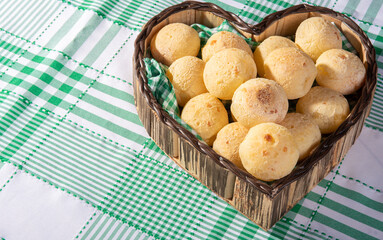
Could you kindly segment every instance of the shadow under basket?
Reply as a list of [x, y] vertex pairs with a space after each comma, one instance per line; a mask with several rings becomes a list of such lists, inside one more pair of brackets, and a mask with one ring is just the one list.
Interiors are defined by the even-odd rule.
[[[323, 7], [317, 7], [305, 4], [294, 6], [267, 16], [261, 23], [251, 26], [246, 23], [237, 16], [220, 8], [214, 4], [188, 1], [166, 9], [148, 21], [135, 41], [135, 49], [133, 58], [134, 92], [138, 114], [144, 126], [151, 137], [163, 151], [181, 167], [252, 221], [264, 229], [268, 230], [330, 172], [343, 158], [361, 132], [365, 120], [369, 113], [376, 84], [377, 67], [375, 60], [375, 51], [367, 36], [351, 19], [344, 15]], [[248, 173], [238, 168], [228, 160], [215, 153], [212, 149], [179, 124], [162, 109], [150, 90], [145, 73], [144, 58], [151, 39], [156, 32], [164, 26], [171, 23], [180, 22], [190, 25], [194, 23], [199, 23], [209, 27], [215, 27], [219, 25], [226, 19], [238, 30], [244, 35], [260, 42], [272, 35], [289, 36], [294, 35], [297, 28], [302, 21], [312, 16], [320, 16], [334, 22], [343, 33], [358, 53], [366, 69], [366, 83], [358, 93], [358, 99], [346, 121], [333, 133], [327, 137], [311, 155], [299, 163], [289, 175], [270, 184], [257, 179]]]

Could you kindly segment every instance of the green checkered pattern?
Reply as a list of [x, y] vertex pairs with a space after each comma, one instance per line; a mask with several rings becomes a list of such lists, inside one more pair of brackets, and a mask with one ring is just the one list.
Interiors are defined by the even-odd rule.
[[143, 151], [139, 154], [141, 154], [148, 157], [152, 159], [156, 159], [158, 161], [162, 163], [170, 166], [176, 169], [181, 169], [178, 165], [163, 152], [156, 144], [152, 139], [148, 139], [144, 146]]
[[[1, 27], [1, 31], [6, 30], [15, 35], [29, 40], [33, 41], [39, 37], [37, 36], [41, 33], [42, 29], [45, 29], [50, 21], [50, 18], [63, 8], [66, 8], [57, 1], [31, 0], [27, 3], [23, 0], [14, 0], [10, 1], [2, 1], [1, 6], [3, 7], [0, 9]], [[21, 19], [28, 19], [28, 21], [18, 21]], [[4, 40], [3, 36], [1, 39]]]
[[105, 0], [62, 0], [63, 3], [66, 3], [74, 6], [80, 10], [91, 10], [97, 13], [100, 17], [114, 22], [119, 25], [128, 27], [135, 30], [139, 30], [151, 17], [157, 14], [164, 9], [175, 4], [182, 2], [181, 0], [176, 0], [172, 1], [168, 0], [162, 1], [156, 0], [158, 1], [130, 0], [125, 1]]
[[90, 239], [88, 240], [97, 239], [133, 239], [148, 240], [153, 238], [131, 226], [125, 224], [121, 221], [102, 213], [101, 211], [96, 211], [83, 228], [75, 237], [77, 239], [81, 238], [82, 239]]
[[[165, 8], [181, 1], [137, 0], [66, 0], [0, 1], [0, 158], [4, 164], [13, 164], [23, 171], [86, 203], [94, 208], [94, 212], [74, 238], [89, 239], [342, 239], [348, 238], [375, 239], [383, 230], [383, 206], [381, 186], [372, 186], [353, 177], [342, 174], [342, 164], [338, 165], [318, 186], [296, 205], [268, 232], [264, 231], [179, 168], [162, 152], [148, 136], [139, 119], [135, 108], [130, 66], [134, 39], [145, 22]], [[377, 91], [374, 97], [371, 113], [366, 122], [367, 127], [383, 131], [383, 38], [381, 13], [382, 3], [377, 0], [368, 1], [367, 5], [358, 0], [346, 1], [336, 0], [294, 1], [274, 0], [244, 0], [220, 1], [210, 0], [220, 6], [237, 14], [250, 24], [255, 24], [271, 13], [302, 2], [328, 7], [351, 16], [368, 35], [376, 50], [379, 70]], [[344, 42], [343, 48], [353, 51], [351, 46]], [[175, 96], [167, 103], [174, 106]], [[370, 194], [361, 194], [362, 190], [368, 190]], [[202, 26], [193, 26], [207, 32]], [[372, 11], [363, 10], [368, 5]]]
[[22, 51], [23, 55], [11, 65], [13, 71], [7, 71], [2, 74], [2, 80], [8, 85], [4, 87], [11, 91], [16, 91], [16, 87], [20, 89], [21, 94], [32, 101], [39, 99], [40, 105], [45, 108], [54, 111], [58, 108], [66, 110], [75, 102], [77, 98], [85, 89], [84, 89], [92, 80], [92, 76], [87, 76], [87, 69], [69, 64], [67, 58], [60, 53], [47, 51], [34, 47], [24, 50], [13, 45], [4, 43], [5, 47], [13, 49], [16, 51]]
[[166, 76], [165, 72], [166, 72], [167, 67], [159, 63], [153, 58], [145, 58], [144, 61], [146, 70], [146, 74], [149, 86], [154, 96], [164, 109], [172, 116], [179, 115], [180, 113], [177, 102], [174, 90], [172, 85], [169, 80]]

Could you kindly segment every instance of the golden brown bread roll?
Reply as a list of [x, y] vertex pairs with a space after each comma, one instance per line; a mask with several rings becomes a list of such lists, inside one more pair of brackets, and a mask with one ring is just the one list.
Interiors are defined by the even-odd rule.
[[200, 59], [196, 57], [190, 56], [186, 56], [181, 58], [180, 58], [171, 64], [166, 73], [166, 74], [173, 86], [176, 94], [177, 102], [180, 106], [184, 106], [190, 99], [196, 96], [207, 92], [203, 79], [203, 73], [205, 62]]
[[229, 124], [224, 127], [218, 132], [216, 140], [214, 141], [213, 148], [217, 153], [226, 158], [232, 162], [237, 166], [242, 169], [244, 169], [241, 161], [239, 155], [239, 145], [241, 144], [248, 132], [248, 129], [238, 122], [234, 122]]
[[327, 20], [321, 17], [312, 17], [303, 21], [299, 26], [296, 32], [295, 39], [295, 43], [306, 53], [315, 61], [324, 52], [330, 49], [342, 49], [342, 40], [340, 35], [340, 31], [332, 24]]
[[216, 134], [225, 126], [229, 123], [228, 118], [227, 112], [223, 104], [215, 97], [209, 93], [204, 93], [193, 98], [188, 101], [183, 109], [181, 115], [181, 119], [183, 120], [198, 133], [207, 144], [211, 146], [216, 138]]
[[289, 47], [287, 48], [280, 48], [275, 50], [269, 54], [264, 63], [265, 73], [266, 78], [274, 80], [280, 84], [286, 92], [288, 99], [296, 99], [301, 97], [305, 95], [310, 89], [314, 81], [317, 74], [317, 70], [314, 63], [311, 58], [298, 49]]
[[218, 98], [225, 100], [231, 100], [235, 90], [244, 82], [252, 78], [256, 77], [257, 71], [255, 63], [251, 55], [244, 51], [240, 49], [232, 48], [228, 48], [230, 49], [225, 49], [217, 53], [206, 63], [203, 76], [205, 85], [207, 89], [210, 93]]
[[221, 31], [212, 35], [208, 40], [206, 44], [202, 49], [202, 59], [207, 62], [213, 55], [224, 49], [231, 48], [235, 48], [240, 49], [246, 51], [249, 55], [253, 55], [251, 49], [244, 39], [236, 34], [231, 32], [225, 31]]
[[332, 49], [323, 53], [317, 60], [316, 65], [318, 73], [317, 77], [317, 81], [320, 86], [326, 87], [337, 91], [345, 95], [353, 93], [359, 89], [364, 83], [366, 72], [366, 70], [361, 60], [354, 54], [345, 50], [341, 49]]
[[247, 128], [251, 128], [257, 124], [267, 122], [279, 122], [283, 120], [288, 110], [288, 99], [282, 87], [274, 81], [262, 78], [255, 78], [243, 83], [235, 92], [232, 101], [231, 108], [231, 112], [235, 119]]
[[331, 89], [319, 86], [316, 86], [311, 89], [308, 94], [303, 97], [299, 99], [296, 107], [297, 112], [310, 115], [320, 128], [322, 134], [327, 134], [335, 131], [344, 121], [350, 113], [349, 105], [347, 99], [340, 93]]
[[321, 140], [321, 133], [319, 127], [309, 115], [298, 113], [288, 113], [285, 118], [280, 124], [290, 130], [299, 152], [299, 160], [300, 160], [308, 156], [313, 149], [318, 146]]
[[200, 48], [200, 39], [197, 31], [185, 24], [181, 23], [173, 23], [165, 26], [156, 33], [151, 40], [150, 49], [153, 56], [156, 60], [168, 66], [169, 66], [176, 60], [182, 57], [187, 56], [197, 56], [199, 52]]
[[299, 156], [299, 152], [289, 130], [283, 126], [273, 123], [262, 123], [251, 128], [239, 148], [239, 152], [242, 163], [245, 169], [252, 175], [261, 180], [270, 181], [279, 179], [287, 175], [292, 171], [296, 164]]
[[264, 62], [269, 54], [273, 51], [279, 48], [288, 47], [297, 47], [294, 42], [289, 39], [285, 37], [279, 36], [271, 36], [266, 39], [258, 46], [257, 47], [254, 52], [254, 59], [256, 63], [258, 74], [261, 77], [265, 77], [264, 64]]

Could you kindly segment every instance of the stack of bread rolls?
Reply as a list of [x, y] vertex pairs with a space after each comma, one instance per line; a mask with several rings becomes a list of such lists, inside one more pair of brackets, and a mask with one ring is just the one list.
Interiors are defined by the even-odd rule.
[[[284, 36], [271, 36], [260, 43], [253, 52], [245, 40], [240, 36], [234, 33], [223, 31], [213, 34], [201, 49], [198, 34], [192, 27], [181, 23], [175, 23], [165, 26], [152, 38], [150, 49], [154, 58], [169, 67], [166, 74], [174, 88], [178, 104], [182, 109], [181, 118], [195, 130], [217, 153], [231, 161], [237, 166], [262, 181], [272, 181], [285, 177], [293, 170], [298, 161], [305, 159], [320, 143], [323, 134], [331, 134], [345, 121], [350, 112], [349, 104], [344, 95], [355, 93], [364, 83], [366, 74], [365, 67], [359, 57], [352, 53], [342, 49], [342, 41], [340, 32], [335, 25], [322, 17], [312, 17], [302, 21], [295, 34], [295, 42]], [[288, 113], [290, 100], [297, 100], [296, 106]]]

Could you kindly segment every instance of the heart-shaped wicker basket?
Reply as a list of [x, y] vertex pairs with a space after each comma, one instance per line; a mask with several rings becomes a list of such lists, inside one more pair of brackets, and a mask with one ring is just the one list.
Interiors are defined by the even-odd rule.
[[[275, 223], [335, 167], [345, 155], [360, 134], [364, 122], [369, 113], [376, 84], [377, 65], [375, 59], [375, 50], [365, 33], [349, 18], [342, 14], [323, 7], [318, 7], [304, 4], [291, 7], [268, 16], [260, 23], [254, 26], [250, 26], [234, 14], [226, 11], [214, 4], [189, 1], [167, 8], [148, 21], [135, 41], [135, 49], [133, 58], [134, 92], [138, 114], [149, 135], [165, 153], [190, 174], [251, 220], [266, 230], [270, 229]], [[145, 73], [144, 58], [151, 39], [156, 32], [167, 24], [177, 22], [188, 24], [199, 23], [209, 27], [215, 27], [221, 24], [224, 19], [228, 20], [234, 27], [247, 37], [252, 37], [255, 41], [260, 42], [272, 35], [290, 36], [294, 34], [299, 24], [304, 20], [313, 16], [321, 16], [336, 24], [357, 51], [367, 70], [365, 85], [358, 92], [358, 99], [346, 121], [334, 132], [326, 138], [311, 155], [299, 163], [289, 175], [270, 184], [260, 181], [216, 153], [208, 146], [200, 141], [191, 133], [179, 124], [162, 109], [150, 90]]]

